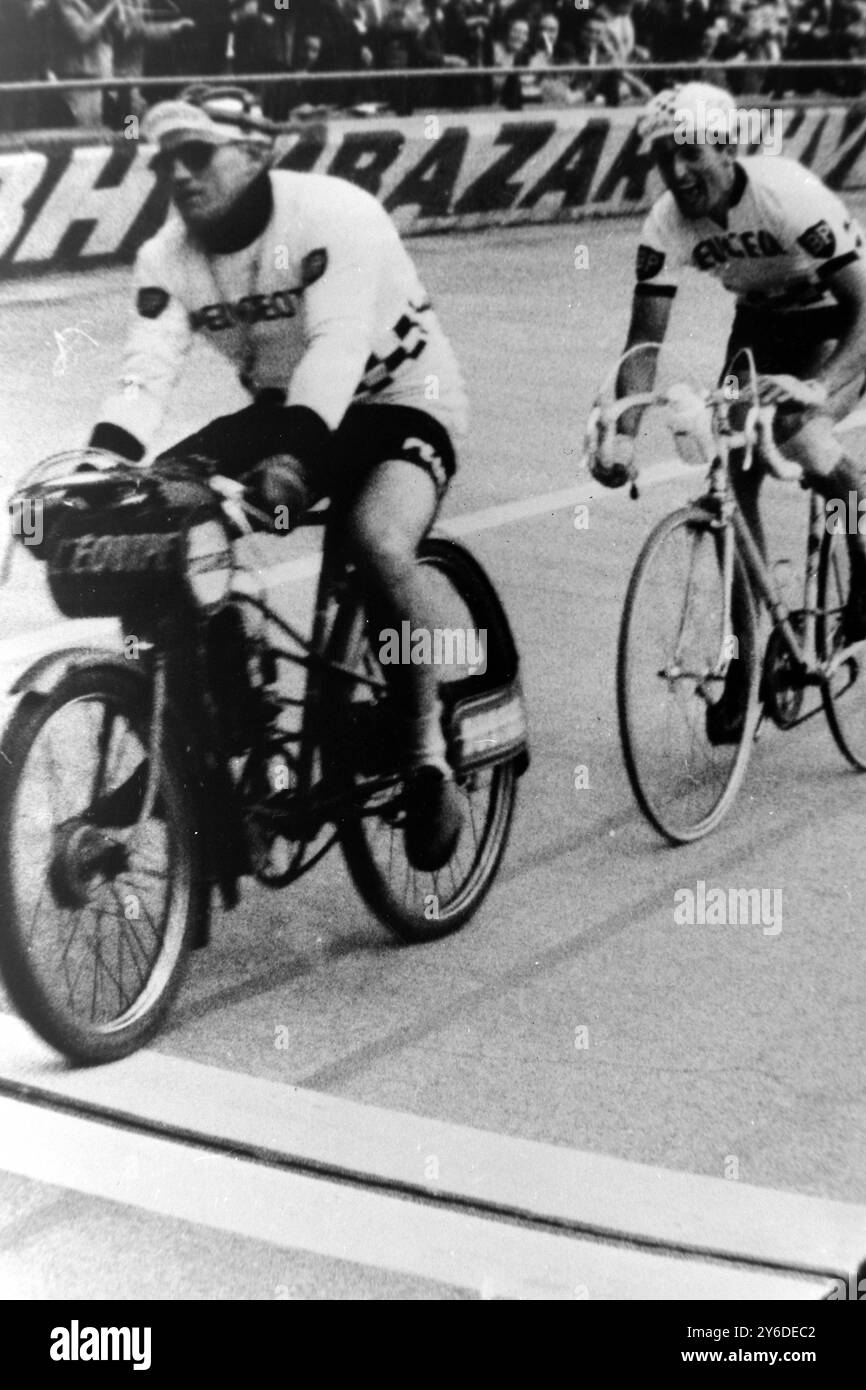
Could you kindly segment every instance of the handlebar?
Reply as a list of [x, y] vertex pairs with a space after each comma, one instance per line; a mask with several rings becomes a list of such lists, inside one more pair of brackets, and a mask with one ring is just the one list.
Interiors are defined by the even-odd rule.
[[[208, 480], [212, 489], [221, 496], [224, 515], [236, 526], [238, 536], [273, 530], [272, 518], [249, 500], [250, 490], [243, 482], [214, 473]], [[324, 499], [292, 525], [293, 530], [309, 527], [325, 526], [329, 513], [329, 503]]]
[[797, 378], [789, 374], [765, 374], [757, 376], [754, 385], [747, 383], [740, 386], [739, 397], [740, 402], [779, 407], [791, 403], [803, 409], [821, 408], [827, 405], [827, 391], [822, 382]]
[[750, 415], [754, 412], [756, 417], [754, 424], [755, 437], [760, 446], [761, 459], [772, 475], [784, 482], [800, 483], [804, 476], [802, 466], [795, 461], [787, 458], [781, 453], [773, 437], [773, 426], [777, 406], [751, 407]]
[[[270, 529], [270, 518], [249, 500], [249, 490], [242, 482], [215, 473], [208, 480], [211, 489], [221, 497], [223, 514], [232, 525], [237, 536], [249, 535], [259, 530]], [[259, 526], [253, 525], [254, 521], [258, 522]]]
[[[88, 493], [117, 489], [137, 491], [150, 480], [158, 477], [151, 463], [134, 463], [109, 451], [87, 447], [51, 455], [26, 471], [0, 502], [0, 513], [33, 503], [43, 503], [50, 508], [59, 509], [67, 505], [86, 506]], [[256, 504], [254, 490], [244, 482], [218, 473], [202, 458], [200, 468], [192, 467], [218, 499], [231, 541], [260, 533], [274, 533], [274, 516]], [[0, 535], [0, 589], [10, 582], [13, 556], [17, 550], [15, 528], [7, 526], [5, 535]], [[330, 512], [329, 499], [325, 498], [293, 523], [292, 529], [326, 526]]]
[[[821, 383], [801, 380], [785, 375], [757, 377], [754, 390], [746, 383], [733, 402], [726, 387], [700, 392], [680, 384], [658, 391], [635, 393], [595, 408], [590, 416], [589, 433], [595, 433], [597, 438], [606, 430], [616, 431], [622, 417], [632, 410], [656, 406], [670, 408], [674, 418], [668, 421], [676, 439], [678, 434], [700, 439], [708, 430], [717, 441], [720, 436], [727, 440], [728, 447], [751, 449], [758, 446], [762, 461], [772, 475], [784, 482], [801, 482], [804, 476], [801, 465], [783, 455], [773, 436], [774, 419], [780, 406], [791, 402], [804, 409], [820, 408], [826, 404], [826, 392]], [[741, 430], [731, 430], [726, 421], [720, 430], [720, 418], [732, 404], [746, 405], [748, 410]]]

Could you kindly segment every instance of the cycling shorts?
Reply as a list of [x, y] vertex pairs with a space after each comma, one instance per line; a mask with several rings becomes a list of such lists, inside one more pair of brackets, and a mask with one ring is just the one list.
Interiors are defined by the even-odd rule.
[[[347, 506], [376, 466], [388, 461], [403, 461], [422, 469], [432, 479], [440, 502], [456, 470], [455, 448], [447, 428], [438, 420], [419, 408], [399, 405], [358, 403], [351, 406], [331, 440], [331, 459], [303, 470], [306, 490], [313, 494], [311, 504], [329, 495], [341, 506]], [[221, 474], [240, 479], [262, 462], [262, 449], [256, 438], [263, 412], [276, 408], [269, 403], [256, 403], [232, 414], [216, 419], [198, 431], [175, 444], [160, 457], [208, 461]], [[286, 438], [286, 453], [291, 453], [291, 439]]]
[[[727, 347], [722, 381], [730, 369], [737, 353], [746, 347], [751, 348], [758, 372], [769, 374], [788, 374], [808, 380], [820, 373], [845, 329], [845, 316], [840, 306], [834, 303], [785, 311], [738, 306]], [[836, 418], [821, 410], [795, 410], [789, 413], [780, 412], [775, 422], [774, 435], [785, 456], [801, 464], [810, 477], [826, 478], [843, 458], [843, 450], [833, 432]], [[842, 404], [846, 414], [853, 408], [866, 387], [865, 371], [845, 389]], [[733, 365], [741, 382], [745, 381], [743, 362]]]
[[738, 351], [746, 347], [752, 348], [758, 372], [770, 374], [789, 374], [804, 379], [812, 377], [820, 370], [834, 343], [843, 331], [844, 318], [840, 306], [836, 303], [784, 311], [738, 305], [726, 350], [725, 372]]

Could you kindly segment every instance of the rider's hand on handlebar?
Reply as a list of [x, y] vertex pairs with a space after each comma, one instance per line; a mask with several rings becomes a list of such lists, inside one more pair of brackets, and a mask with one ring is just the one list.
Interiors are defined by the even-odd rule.
[[633, 437], [610, 429], [605, 429], [602, 433], [598, 446], [589, 461], [590, 470], [594, 478], [606, 487], [615, 488], [623, 486], [634, 477], [634, 466], [635, 442]]
[[269, 457], [244, 476], [243, 481], [249, 489], [256, 506], [270, 518], [273, 529], [283, 533], [291, 530], [318, 499], [317, 490], [313, 487], [307, 467], [293, 455], [287, 453]]
[[822, 382], [813, 379], [803, 380], [788, 374], [767, 374], [758, 376], [758, 390], [761, 406], [777, 406], [792, 405], [803, 409], [814, 408], [821, 408], [827, 404], [828, 394]]

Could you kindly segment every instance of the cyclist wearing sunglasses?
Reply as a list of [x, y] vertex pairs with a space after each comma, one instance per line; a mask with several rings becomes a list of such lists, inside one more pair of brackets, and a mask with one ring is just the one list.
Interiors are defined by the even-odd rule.
[[[736, 143], [741, 126], [733, 98], [723, 89], [696, 82], [662, 91], [651, 100], [637, 124], [642, 153], [651, 154], [666, 188], [646, 219], [637, 253], [636, 279], [627, 347], [664, 341], [681, 267], [711, 274], [736, 296], [736, 312], [726, 352], [724, 371], [744, 346], [752, 349], [759, 372], [819, 381], [826, 394], [826, 406], [777, 417], [775, 434], [786, 455], [802, 465], [807, 481], [828, 498], [848, 499], [852, 491], [866, 511], [866, 469], [844, 451], [832, 428], [851, 411], [866, 385], [866, 264], [861, 230], [839, 198], [799, 162], [768, 152], [746, 160], [738, 160]], [[607, 486], [620, 486], [634, 475], [634, 439], [640, 420], [628, 411], [591, 470]], [[744, 706], [739, 663], [733, 662], [723, 698], [708, 709], [707, 735], [718, 744], [739, 741]], [[866, 637], [866, 536], [849, 536], [852, 580], [845, 625], [849, 641]], [[743, 473], [735, 459], [732, 474], [740, 507], [763, 553], [767, 556], [759, 510], [760, 466]], [[636, 352], [622, 367], [618, 387], [620, 395], [652, 390], [656, 355]]]
[[[136, 460], [144, 456], [162, 421], [168, 399], [194, 335], [203, 336], [235, 365], [254, 403], [215, 421], [173, 447], [163, 458], [204, 457], [223, 473], [249, 481], [281, 530], [327, 494], [346, 521], [346, 532], [372, 620], [383, 628], [433, 629], [416, 554], [456, 469], [455, 444], [466, 428], [466, 400], [459, 368], [412, 262], [387, 214], [371, 195], [341, 179], [272, 168], [273, 130], [250, 95], [237, 89], [196, 88], [149, 111], [142, 134], [158, 148], [151, 166], [170, 192], [172, 209], [161, 231], [140, 250], [135, 269], [135, 318], [123, 360], [121, 387], [106, 403], [90, 442]], [[437, 868], [450, 857], [462, 823], [461, 803], [447, 759], [435, 669], [423, 664], [388, 668], [405, 715], [404, 745], [407, 776], [407, 853], [418, 868]]]

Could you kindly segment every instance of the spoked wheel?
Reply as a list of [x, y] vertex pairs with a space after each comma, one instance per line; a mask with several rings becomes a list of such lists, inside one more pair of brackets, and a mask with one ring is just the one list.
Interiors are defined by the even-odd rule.
[[[379, 658], [379, 634], [368, 631], [361, 606], [345, 611], [344, 662], [379, 685], [379, 690], [342, 681], [331, 695], [334, 722], [347, 731], [351, 772], [361, 800], [365, 778], [388, 782], [363, 802], [363, 809], [340, 824], [341, 844], [349, 872], [362, 898], [383, 923], [405, 941], [415, 943], [435, 940], [463, 926], [480, 907], [496, 875], [509, 835], [517, 791], [517, 768], [513, 759], [457, 777], [463, 805], [463, 825], [454, 852], [444, 867], [434, 873], [413, 868], [406, 856], [404, 842], [404, 793], [400, 769], [399, 722]], [[504, 663], [512, 642], [500, 601], [483, 570], [468, 552], [451, 541], [429, 537], [418, 556], [427, 582], [428, 604], [440, 631], [466, 634], [465, 658], [458, 647], [451, 648], [451, 659], [439, 663], [440, 689], [447, 704], [446, 683], [459, 680], [462, 692], [497, 680], [497, 666]], [[477, 676], [476, 637], [482, 642], [488, 677]]]
[[[842, 754], [857, 770], [866, 771], [866, 642], [853, 647], [852, 653], [837, 665], [830, 679], [822, 688], [824, 709], [833, 736]], [[845, 649], [842, 620], [850, 589], [850, 560], [846, 535], [829, 533], [823, 535], [818, 574], [818, 617], [816, 635], [819, 662], [828, 662]]]
[[117, 1059], [140, 1047], [155, 1034], [178, 988], [199, 915], [206, 907], [197, 860], [193, 815], [180, 756], [166, 738], [158, 795], [144, 820], [149, 726], [148, 697], [144, 684], [120, 671], [104, 668], [72, 671], [48, 698], [25, 696], [4, 734], [0, 757], [0, 969], [14, 1007], [48, 1042], [77, 1063], [99, 1063]]
[[[704, 836], [719, 823], [735, 797], [745, 771], [758, 718], [758, 670], [754, 606], [739, 558], [735, 568], [736, 633], [725, 633], [724, 585], [718, 537], [708, 512], [688, 506], [665, 518], [648, 537], [630, 580], [620, 629], [617, 674], [617, 693], [620, 735], [629, 778], [640, 808], [658, 831], [674, 843], [686, 843]], [[710, 741], [713, 729], [718, 740], [718, 721], [708, 711], [723, 698], [745, 713], [738, 730], [734, 723], [726, 742]], [[726, 674], [726, 656], [733, 656]]]

